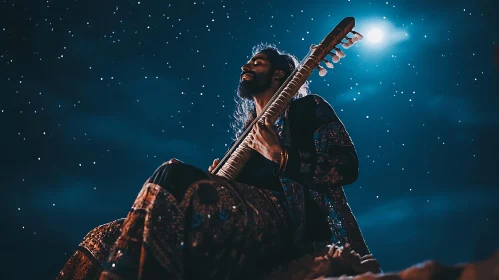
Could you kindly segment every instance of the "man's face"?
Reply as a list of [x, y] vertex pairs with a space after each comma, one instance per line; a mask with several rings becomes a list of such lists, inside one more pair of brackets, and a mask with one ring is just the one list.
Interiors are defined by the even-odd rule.
[[251, 58], [249, 62], [241, 67], [242, 71], [239, 85], [238, 90], [238, 95], [243, 98], [251, 99], [271, 87], [272, 83], [272, 73], [270, 65], [266, 55], [262, 53], [259, 53]]

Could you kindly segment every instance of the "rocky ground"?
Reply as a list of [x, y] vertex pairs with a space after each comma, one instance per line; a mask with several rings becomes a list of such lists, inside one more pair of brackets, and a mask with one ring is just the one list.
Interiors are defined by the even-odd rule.
[[438, 280], [436, 279], [448, 280], [452, 279], [461, 280], [467, 279], [472, 280], [499, 280], [499, 250], [491, 258], [479, 262], [471, 263], [458, 264], [451, 266], [442, 265], [434, 261], [427, 261], [410, 267], [399, 272], [385, 272], [381, 273], [378, 269], [378, 264], [376, 259], [369, 255], [363, 257], [351, 250], [347, 244], [345, 247], [338, 247], [334, 246], [320, 251], [313, 255], [308, 255], [298, 260], [291, 263], [285, 267], [281, 267], [268, 276], [265, 280], [302, 280], [306, 279], [323, 280], [339, 280], [343, 279], [364, 280]]

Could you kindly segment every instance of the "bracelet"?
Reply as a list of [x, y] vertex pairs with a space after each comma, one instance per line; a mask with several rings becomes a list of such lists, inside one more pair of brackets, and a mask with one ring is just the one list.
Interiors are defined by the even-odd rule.
[[285, 158], [284, 154], [284, 150], [282, 149], [280, 153], [280, 157], [279, 168], [278, 173], [279, 175], [283, 167]]
[[285, 156], [285, 161], [284, 166], [282, 171], [284, 174], [285, 169], [286, 171], [288, 160], [288, 155], [289, 155], [287, 150], [288, 149], [284, 148]]
[[286, 170], [288, 159], [288, 154], [286, 148], [283, 148], [281, 153], [280, 167], [278, 172], [278, 176], [281, 176], [284, 172]]

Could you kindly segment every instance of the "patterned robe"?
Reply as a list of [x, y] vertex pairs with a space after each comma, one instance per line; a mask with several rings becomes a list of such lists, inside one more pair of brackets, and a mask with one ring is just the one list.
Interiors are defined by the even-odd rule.
[[[96, 279], [100, 274], [102, 279], [149, 279], [160, 275], [172, 279], [204, 277], [210, 279], [221, 279], [238, 278], [257, 279], [274, 267], [313, 250], [332, 243], [342, 245], [347, 242], [362, 256], [369, 253], [354, 217], [347, 203], [342, 187], [355, 181], [358, 173], [358, 161], [354, 146], [343, 125], [329, 104], [318, 95], [310, 95], [292, 101], [273, 126], [279, 136], [281, 144], [288, 149], [289, 156], [287, 170], [278, 179], [283, 187], [281, 191], [268, 190], [226, 180], [217, 176], [208, 176], [189, 185], [179, 201], [168, 188], [147, 180], [126, 219], [120, 219], [92, 230], [80, 244], [78, 249], [58, 275], [58, 279]], [[189, 170], [189, 166], [176, 164], [177, 168]]]
[[279, 118], [274, 126], [280, 138], [282, 145], [288, 149], [289, 156], [287, 168], [280, 179], [296, 230], [294, 238], [302, 243], [312, 242], [318, 248], [330, 243], [342, 245], [349, 242], [355, 251], [362, 255], [370, 254], [355, 218], [348, 204], [342, 186], [353, 183], [358, 178], [358, 159], [354, 145], [343, 124], [331, 106], [321, 97], [317, 95], [309, 95], [299, 99], [295, 99]]

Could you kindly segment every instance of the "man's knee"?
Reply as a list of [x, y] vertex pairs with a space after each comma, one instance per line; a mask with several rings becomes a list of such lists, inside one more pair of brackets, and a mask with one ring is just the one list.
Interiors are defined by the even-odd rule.
[[159, 185], [163, 187], [166, 187], [171, 180], [171, 176], [175, 173], [174, 169], [177, 169], [178, 165], [181, 165], [182, 163], [173, 159], [170, 160], [166, 162], [165, 162], [160, 166], [156, 169], [152, 176], [150, 177], [149, 182], [152, 183]]
[[182, 163], [183, 165], [183, 162], [177, 159], [173, 158], [168, 161], [162, 164], [163, 165], [171, 164], [175, 164]]
[[198, 180], [207, 178], [207, 174], [203, 171], [193, 166], [186, 164], [174, 159], [164, 163], [159, 167], [156, 170], [149, 180], [149, 183], [157, 184], [168, 191], [174, 196], [178, 199], [182, 199], [183, 195], [190, 184]]

